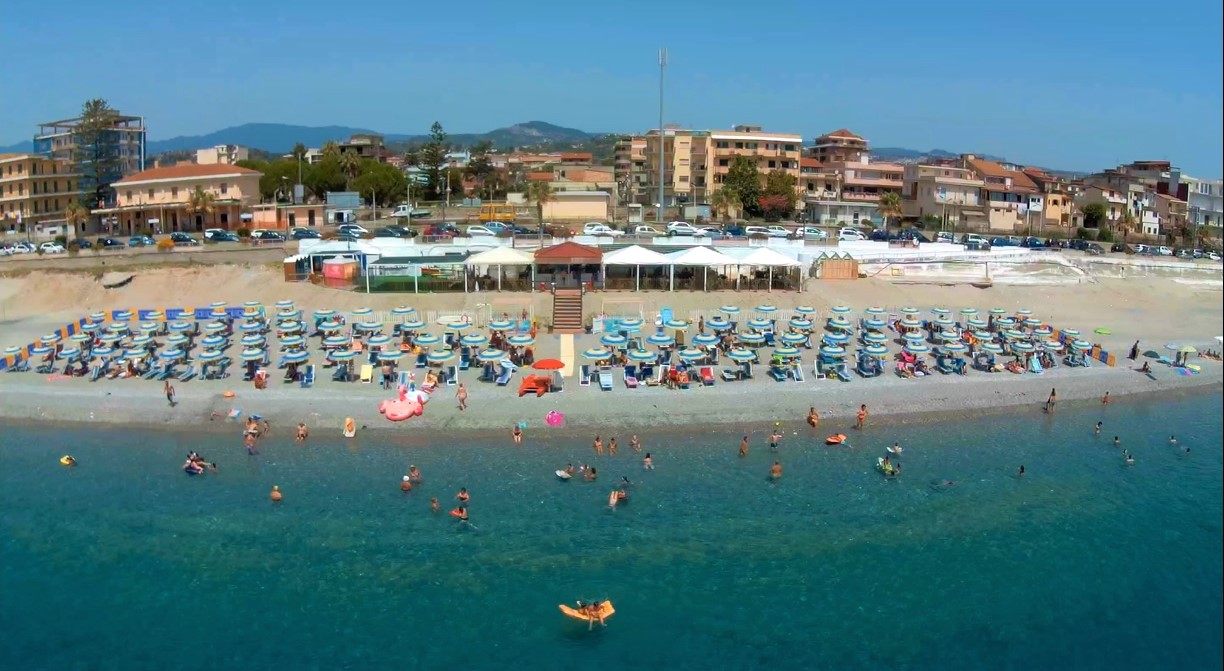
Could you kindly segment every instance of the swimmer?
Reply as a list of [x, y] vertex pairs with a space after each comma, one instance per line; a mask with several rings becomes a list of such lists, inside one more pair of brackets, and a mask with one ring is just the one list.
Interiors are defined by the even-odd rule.
[[595, 467], [590, 467], [585, 470], [584, 476], [585, 480], [589, 481], [593, 481], [597, 479], [597, 473]]
[[1100, 435], [1103, 427], [1103, 423], [1102, 421], [1098, 421], [1096, 425], [1094, 430], [1096, 435]]
[[440, 505], [436, 497], [431, 497], [430, 502], [431, 511], [436, 514], [440, 512]]
[[462, 505], [460, 505], [457, 510], [458, 510], [458, 519], [460, 523], [468, 522], [468, 513], [466, 507]]
[[308, 437], [309, 433], [308, 429], [304, 423], [299, 423], [297, 426], [295, 438], [295, 442], [299, 443], [303, 443]]
[[1120, 446], [1120, 438], [1116, 435], [1113, 440], [1114, 447], [1115, 446]]
[[1101, 400], [1101, 401], [1103, 405], [1108, 405], [1110, 402], [1110, 395], [1108, 391], [1107, 390]]
[[282, 494], [279, 489], [278, 485], [274, 485], [270, 494], [270, 498], [272, 502], [280, 502], [282, 499]]
[[901, 446], [899, 445], [899, 441], [895, 441], [891, 452], [895, 454], [900, 454], [903, 450]]
[[627, 487], [632, 486], [632, 484], [626, 476], [622, 476], [622, 479], [620, 485], [622, 490]]
[[419, 469], [414, 465], [410, 465], [408, 474], [411, 481], [415, 483], [420, 483], [422, 479], [421, 473]]
[[571, 476], [575, 473], [575, 469], [572, 464], [573, 463], [569, 463], [564, 470], [566, 474]]
[[466, 503], [470, 500], [470, 496], [465, 488], [461, 488], [457, 494], [456, 494], [455, 498], [462, 503]]
[[650, 453], [646, 453], [645, 457], [643, 459], [643, 468], [646, 470], [653, 470], [654, 467], [652, 457]]
[[402, 479], [401, 486], [401, 491], [408, 494], [412, 489], [412, 484], [408, 475], [404, 475]]
[[1178, 443], [1177, 439], [1176, 439], [1175, 435], [1171, 435], [1169, 441], [1170, 445], [1177, 445]]
[[806, 420], [808, 424], [812, 427], [816, 427], [819, 423], [820, 419], [819, 414], [814, 407], [810, 407]]
[[522, 444], [523, 433], [521, 427], [517, 424], [515, 424], [512, 429], [512, 439], [513, 443], [517, 445]]
[[65, 455], [60, 460], [63, 465], [71, 467], [75, 467], [77, 464], [77, 460], [70, 455]]
[[772, 451], [777, 451], [780, 441], [782, 438], [782, 434], [779, 429], [775, 428], [773, 432], [770, 434], [769, 441], [769, 446]]
[[1025, 469], [1024, 465], [1020, 465], [1018, 473], [1019, 476], [1024, 476], [1025, 474]]
[[593, 442], [593, 449], [596, 455], [603, 455], [603, 444], [601, 438], [597, 435]]
[[615, 437], [611, 437], [609, 440], [608, 449], [609, 455], [617, 455], [617, 442]]
[[783, 476], [782, 475], [783, 470], [779, 462], [775, 461], [772, 466], [770, 472], [770, 478], [776, 480]]
[[255, 434], [247, 433], [244, 439], [244, 443], [249, 455], [254, 455], [258, 454], [258, 450], [256, 448], [256, 438]]
[[642, 444], [635, 433], [630, 440], [630, 445], [634, 452], [642, 452]]
[[1124, 450], [1124, 455], [1127, 465], [1134, 465], [1134, 458], [1129, 452]]
[[739, 446], [739, 451], [738, 453], [739, 457], [746, 457], [748, 453], [748, 436], [744, 435]]

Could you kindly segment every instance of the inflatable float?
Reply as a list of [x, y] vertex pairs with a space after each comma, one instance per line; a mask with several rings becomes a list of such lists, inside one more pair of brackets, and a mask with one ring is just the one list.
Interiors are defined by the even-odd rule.
[[397, 398], [382, 401], [378, 411], [391, 421], [403, 421], [415, 416], [423, 415], [424, 405], [428, 399], [428, 394], [414, 389], [409, 389], [400, 385]]
[[75, 466], [76, 462], [75, 458], [70, 455], [65, 455], [59, 458], [59, 463], [65, 466]]
[[355, 420], [351, 417], [347, 417], [344, 422], [343, 429], [343, 434], [345, 438], [351, 438], [355, 436], [356, 431]]
[[608, 504], [610, 508], [615, 508], [620, 501], [619, 493], [615, 489], [609, 494]]
[[827, 437], [825, 441], [825, 445], [839, 445], [844, 444], [847, 438], [844, 434], [834, 434]]
[[886, 451], [892, 454], [897, 455], [901, 454], [903, 449], [899, 446], [890, 446], [886, 447]]
[[895, 466], [891, 464], [886, 465], [883, 458], [878, 458], [877, 461], [876, 468], [883, 474], [888, 477], [894, 477], [899, 474], [899, 469]]
[[563, 470], [556, 470], [555, 473], [556, 477], [563, 481], [567, 481], [571, 479], [572, 475]]
[[[559, 610], [568, 617], [585, 622], [598, 621], [599, 617], [594, 617], [583, 610], [577, 609], [564, 604], [559, 604]], [[616, 612], [610, 601], [602, 601], [599, 606], [599, 616], [605, 620]]]

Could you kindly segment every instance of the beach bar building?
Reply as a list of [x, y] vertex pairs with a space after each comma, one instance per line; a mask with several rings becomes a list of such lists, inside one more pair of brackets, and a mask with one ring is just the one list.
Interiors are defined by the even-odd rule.
[[570, 288], [602, 286], [601, 268], [604, 254], [601, 249], [567, 241], [559, 244], [543, 248], [535, 252], [536, 278], [542, 285], [546, 284], [558, 288]]

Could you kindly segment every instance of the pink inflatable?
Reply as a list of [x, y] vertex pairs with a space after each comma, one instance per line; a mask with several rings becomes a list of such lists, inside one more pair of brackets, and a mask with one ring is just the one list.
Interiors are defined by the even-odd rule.
[[562, 425], [564, 422], [564, 415], [561, 413], [554, 410], [546, 414], [545, 419], [546, 424], [551, 427], [556, 427]]
[[379, 405], [379, 410], [389, 421], [403, 421], [415, 416], [423, 415], [424, 406], [428, 399], [428, 395], [418, 390], [409, 390], [400, 385], [398, 398], [385, 400]]

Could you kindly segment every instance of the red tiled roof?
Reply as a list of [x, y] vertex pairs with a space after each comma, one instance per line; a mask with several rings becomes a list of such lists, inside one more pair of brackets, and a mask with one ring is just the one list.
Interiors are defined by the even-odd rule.
[[554, 180], [556, 176], [553, 172], [532, 172], [528, 174], [528, 181], [537, 181], [550, 182]]
[[800, 158], [800, 168], [824, 168], [823, 164], [818, 160], [813, 158]]
[[562, 153], [559, 157], [563, 160], [582, 160], [589, 161], [593, 160], [593, 154], [584, 152], [570, 152], [568, 153]]
[[535, 263], [554, 264], [589, 264], [600, 263], [602, 259], [602, 251], [598, 248], [586, 246], [571, 241], [567, 241], [559, 244], [541, 249], [534, 254]]
[[843, 128], [826, 134], [821, 137], [837, 137], [865, 141], [865, 138], [858, 135], [847, 129]]
[[[1011, 178], [1014, 189], [1023, 190], [1037, 190], [1037, 186], [1030, 177], [1023, 172], [1016, 170], [1009, 170], [996, 162], [983, 159], [974, 158], [967, 161], [969, 167], [984, 177]], [[987, 188], [993, 185], [988, 184]]]
[[258, 171], [231, 165], [215, 164], [202, 165], [192, 164], [183, 164], [172, 166], [155, 168], [143, 171], [126, 177], [114, 183], [119, 184], [160, 180], [215, 177], [237, 175], [262, 175]]

